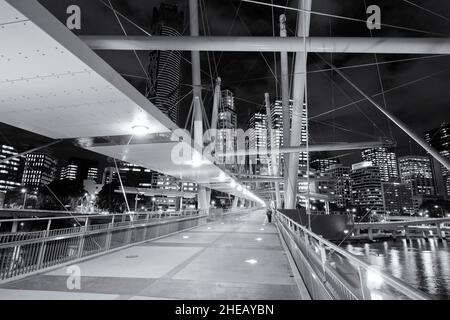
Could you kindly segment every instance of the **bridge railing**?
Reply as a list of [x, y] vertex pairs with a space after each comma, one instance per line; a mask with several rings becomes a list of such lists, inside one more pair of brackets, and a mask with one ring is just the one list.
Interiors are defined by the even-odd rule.
[[431, 299], [427, 295], [404, 282], [381, 271], [356, 257], [347, 251], [309, 230], [280, 212], [277, 212], [276, 217], [280, 231], [289, 249], [312, 299], [343, 300], [424, 300]]
[[[171, 216], [168, 212], [167, 217], [162, 218], [159, 212], [151, 212], [137, 214], [91, 215], [60, 217], [5, 219], [0, 221], [0, 223], [14, 223], [26, 221], [33, 221], [48, 220], [47, 229], [39, 231], [6, 233], [0, 234], [0, 283], [19, 278], [27, 275], [52, 269], [67, 263], [72, 263], [98, 254], [102, 254], [116, 249], [152, 239], [196, 226], [206, 222], [206, 215], [200, 211], [183, 211]], [[79, 222], [75, 227], [50, 229], [52, 221], [68, 219], [72, 224], [75, 218]], [[96, 220], [104, 223], [89, 224]]]

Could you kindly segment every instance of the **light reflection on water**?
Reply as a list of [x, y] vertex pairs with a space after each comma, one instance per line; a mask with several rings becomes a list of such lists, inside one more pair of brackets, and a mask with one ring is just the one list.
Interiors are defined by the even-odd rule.
[[440, 242], [435, 239], [425, 239], [421, 239], [389, 241], [373, 243], [359, 244], [345, 244], [344, 248], [371, 264], [377, 266], [382, 270], [421, 290], [437, 299], [446, 299], [450, 300], [450, 245], [446, 242]]

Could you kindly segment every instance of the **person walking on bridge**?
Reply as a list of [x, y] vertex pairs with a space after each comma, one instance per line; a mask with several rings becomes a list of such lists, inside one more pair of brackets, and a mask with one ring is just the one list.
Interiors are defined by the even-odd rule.
[[272, 212], [271, 208], [269, 208], [266, 210], [266, 214], [268, 223], [271, 223], [272, 217]]

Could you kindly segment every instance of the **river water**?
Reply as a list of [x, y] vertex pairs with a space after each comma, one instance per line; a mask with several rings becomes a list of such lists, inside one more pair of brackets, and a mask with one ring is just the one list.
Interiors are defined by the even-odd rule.
[[385, 272], [394, 276], [437, 299], [446, 299], [450, 300], [450, 243], [445, 242], [440, 242], [435, 239], [422, 239], [402, 240], [360, 244], [346, 244], [342, 246], [355, 255], [369, 263], [378, 267]]

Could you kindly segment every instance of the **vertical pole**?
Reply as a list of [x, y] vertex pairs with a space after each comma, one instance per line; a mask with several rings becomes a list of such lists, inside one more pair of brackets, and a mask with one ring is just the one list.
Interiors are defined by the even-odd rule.
[[113, 215], [110, 223], [108, 227], [107, 235], [105, 243], [105, 251], [107, 251], [111, 248], [112, 232], [113, 227], [114, 229], [115, 215]]
[[27, 191], [25, 191], [24, 196], [23, 205], [23, 209], [26, 209], [26, 203], [27, 195]]
[[[267, 123], [268, 133], [270, 141], [271, 147], [272, 148], [274, 148], [275, 140], [275, 139], [272, 128], [272, 123], [270, 115], [271, 114], [270, 107], [270, 103], [269, 94], [265, 92], [265, 103], [266, 107]], [[277, 175], [279, 174], [278, 164], [277, 163], [276, 154], [272, 152], [271, 155], [272, 171], [272, 175], [276, 176]], [[274, 184], [275, 188], [276, 198], [277, 208], [281, 208], [281, 199], [280, 195], [279, 182], [275, 181]]]
[[409, 239], [410, 238], [408, 225], [405, 225], [404, 227], [405, 233], [405, 237], [408, 241]]
[[[217, 128], [218, 119], [219, 107], [221, 96], [221, 79], [219, 76], [216, 81], [215, 92], [214, 91], [213, 107], [211, 121], [211, 130], [216, 130]], [[216, 137], [214, 135], [214, 141]]]
[[182, 213], [183, 209], [183, 198], [181, 195], [180, 200], [180, 206], [179, 210], [180, 214]]
[[436, 231], [439, 239], [442, 240], [443, 238], [442, 230], [441, 229], [441, 225], [440, 223], [436, 223]]
[[85, 221], [85, 223], [84, 228], [81, 228], [81, 233], [79, 237], [79, 243], [78, 254], [78, 258], [81, 258], [83, 254], [84, 245], [85, 241], [85, 238], [88, 226], [89, 226], [89, 218], [87, 217]]
[[[290, 146], [290, 131], [291, 123], [290, 116], [290, 102], [289, 91], [288, 58], [288, 52], [280, 52], [281, 76], [282, 107], [283, 123], [283, 147], [287, 147]], [[284, 181], [284, 189], [286, 192], [286, 187], [288, 183], [287, 177], [289, 164], [288, 165], [289, 157], [287, 153], [279, 156], [281, 162], [281, 156], [283, 156], [283, 167], [282, 171], [285, 178]], [[283, 13], [279, 18], [280, 24], [280, 37], [287, 37], [286, 24], [286, 17]], [[277, 208], [281, 208], [280, 206]]]
[[[201, 148], [200, 152], [202, 152], [203, 146], [203, 118], [201, 104], [202, 94], [200, 64], [200, 51], [191, 51], [193, 93], [194, 103], [194, 145]], [[191, 36], [199, 36], [198, 0], [189, 0], [190, 33]], [[199, 185], [198, 188], [198, 209], [204, 212], [208, 212], [207, 196], [206, 191], [206, 187]], [[193, 161], [197, 153], [198, 152], [194, 152]], [[200, 154], [200, 161], [202, 157]]]
[[[124, 198], [127, 208], [129, 214], [130, 213], [130, 209], [124, 188], [121, 177], [120, 172], [117, 165], [116, 159], [114, 157], [113, 161], [114, 160], [115, 167], [117, 171], [117, 176], [118, 176], [121, 187], [121, 188]], [[131, 216], [130, 217], [131, 219]]]
[[325, 212], [328, 216], [330, 214], [330, 210], [329, 201], [326, 201], [325, 204]]
[[[293, 100], [290, 146], [298, 146], [301, 144], [301, 140], [303, 116], [303, 108], [305, 91], [306, 69], [306, 63], [305, 54], [302, 52], [297, 52], [295, 56], [295, 65], [293, 81]], [[285, 189], [285, 209], [295, 209], [297, 200], [298, 182], [299, 152], [289, 154], [287, 177]], [[309, 35], [309, 23], [310, 15], [303, 11], [298, 13], [298, 37], [304, 37]], [[299, 5], [300, 9], [305, 10], [311, 10], [311, 0], [300, 0]]]
[[361, 269], [362, 268], [358, 266], [358, 274], [360, 282], [360, 286], [362, 298], [362, 300], [371, 300], [370, 290], [367, 287], [365, 281], [366, 278], [363, 273]]
[[233, 201], [232, 206], [232, 210], [236, 210], [238, 206], [238, 197], [236, 196], [235, 195]]
[[19, 221], [18, 220], [14, 220], [12, 223], [11, 233], [16, 233], [18, 229], [19, 223]]
[[[41, 269], [43, 267], [44, 257], [47, 245], [47, 241], [43, 241], [40, 246], [37, 262], [36, 269], [37, 270]], [[46, 238], [47, 236], [48, 238], [52, 220], [50, 219], [49, 219], [47, 225], [45, 236]]]

